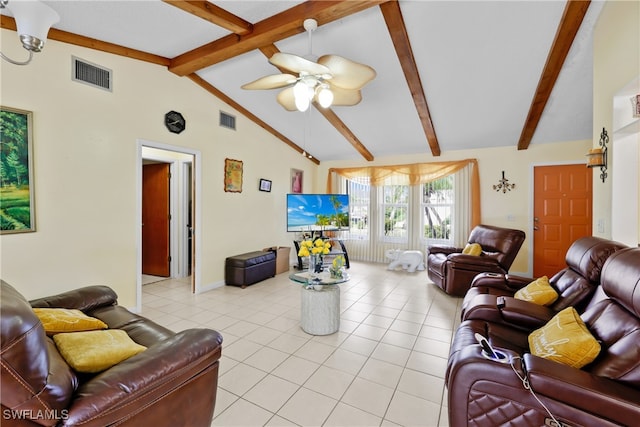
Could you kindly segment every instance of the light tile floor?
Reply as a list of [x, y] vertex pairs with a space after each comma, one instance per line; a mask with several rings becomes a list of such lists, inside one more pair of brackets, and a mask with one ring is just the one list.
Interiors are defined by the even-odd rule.
[[386, 264], [351, 262], [350, 281], [341, 285], [341, 319], [339, 332], [325, 336], [311, 336], [300, 329], [300, 285], [290, 281], [287, 272], [245, 288], [225, 286], [197, 295], [190, 294], [188, 280], [166, 280], [143, 286], [143, 315], [175, 331], [196, 327], [206, 327], [219, 331], [224, 338], [213, 426], [448, 426], [444, 373], [452, 334], [458, 323], [461, 299], [448, 296], [428, 280], [426, 272], [387, 271]]

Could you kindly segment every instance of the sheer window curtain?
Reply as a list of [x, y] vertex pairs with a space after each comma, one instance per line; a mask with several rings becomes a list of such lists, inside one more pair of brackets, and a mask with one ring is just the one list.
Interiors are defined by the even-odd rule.
[[[420, 220], [417, 216], [419, 211], [420, 184], [435, 180], [451, 174], [455, 174], [455, 203], [454, 216], [452, 220], [453, 244], [460, 247], [464, 246], [471, 229], [480, 222], [480, 200], [479, 175], [475, 158], [461, 161], [356, 168], [330, 169], [327, 179], [327, 193], [347, 193], [347, 179], [368, 178], [371, 185], [368, 230], [367, 236], [351, 236], [350, 233], [341, 232], [340, 238], [344, 239], [350, 258], [354, 260], [377, 262], [387, 262], [385, 255], [386, 249], [416, 249], [426, 252], [427, 242], [423, 239], [419, 229]], [[383, 240], [379, 224], [383, 223], [380, 217], [381, 212], [378, 208], [378, 199], [381, 192], [376, 188], [383, 185], [411, 185], [411, 203], [419, 209], [411, 208], [412, 216], [410, 233], [407, 240], [402, 242], [389, 242]]]

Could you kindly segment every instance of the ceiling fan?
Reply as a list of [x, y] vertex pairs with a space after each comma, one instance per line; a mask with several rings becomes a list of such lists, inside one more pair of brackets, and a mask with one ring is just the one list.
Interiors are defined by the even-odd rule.
[[[293, 54], [277, 52], [268, 61], [279, 68], [292, 72], [266, 76], [241, 86], [243, 89], [258, 90], [284, 88], [277, 96], [277, 100], [287, 111], [306, 111], [311, 103], [316, 102], [324, 108], [334, 105], [341, 106], [350, 106], [358, 104], [362, 98], [360, 89], [376, 77], [376, 73], [374, 69], [366, 65], [352, 61], [337, 55], [323, 55], [315, 61]], [[303, 25], [309, 36], [309, 44], [311, 52], [311, 34], [317, 27], [317, 21], [313, 19], [306, 19]]]

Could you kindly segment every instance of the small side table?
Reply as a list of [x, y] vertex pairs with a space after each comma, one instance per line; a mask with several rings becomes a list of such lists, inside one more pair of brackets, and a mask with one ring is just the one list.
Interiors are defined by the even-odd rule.
[[320, 274], [320, 286], [311, 287], [308, 285], [309, 279], [308, 271], [307, 272], [294, 273], [289, 276], [292, 281], [301, 285], [301, 328], [307, 333], [314, 335], [327, 335], [335, 333], [339, 330], [340, 320], [340, 290], [339, 283], [343, 283], [349, 280], [349, 276], [346, 274], [340, 278], [330, 278], [327, 272]]
[[340, 289], [338, 285], [324, 285], [322, 290], [315, 290], [311, 288], [301, 287], [301, 328], [307, 333], [314, 335], [327, 335], [335, 333], [339, 330], [340, 318]]

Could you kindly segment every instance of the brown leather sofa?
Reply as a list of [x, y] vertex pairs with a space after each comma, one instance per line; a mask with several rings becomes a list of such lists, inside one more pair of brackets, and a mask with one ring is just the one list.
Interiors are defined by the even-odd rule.
[[[92, 286], [29, 302], [13, 287], [2, 280], [1, 287], [1, 421], [1, 426], [81, 426], [85, 427], [114, 425], [131, 426], [210, 426], [215, 403], [222, 337], [218, 332], [207, 329], [193, 329], [175, 333], [118, 305], [116, 292], [105, 286]], [[46, 336], [42, 324], [31, 307], [76, 308], [90, 316], [98, 318], [114, 329], [123, 329], [137, 343], [147, 347], [143, 352], [127, 359], [98, 374], [80, 374], [71, 369], [59, 353], [52, 339]]]
[[482, 247], [482, 254], [478, 256], [463, 254], [463, 248], [449, 246], [433, 245], [428, 247], [427, 264], [428, 277], [449, 295], [463, 297], [469, 288], [474, 277], [479, 273], [490, 272], [506, 274], [514, 261], [525, 239], [525, 233], [520, 230], [510, 229], [487, 225], [478, 225], [472, 230], [468, 239], [468, 244], [477, 243]]
[[576, 240], [569, 248], [565, 257], [567, 267], [549, 278], [549, 284], [558, 292], [558, 299], [548, 306], [541, 306], [530, 302], [518, 300], [513, 297], [517, 290], [532, 282], [535, 278], [493, 273], [483, 273], [476, 276], [463, 300], [461, 318], [465, 320], [474, 318], [526, 327], [539, 324], [539, 319], [547, 320], [566, 307], [572, 306], [581, 312], [598, 286], [603, 265], [612, 253], [628, 247], [621, 243], [593, 236], [588, 236]]
[[[601, 272], [601, 283], [580, 316], [602, 349], [595, 360], [580, 369], [529, 354], [528, 332], [507, 325], [479, 320], [465, 320], [456, 330], [447, 367], [446, 380], [448, 391], [449, 426], [454, 427], [473, 425], [501, 425], [546, 426], [555, 425], [543, 404], [563, 426], [603, 426], [636, 425], [640, 419], [640, 248], [626, 248], [613, 253], [606, 262]], [[507, 356], [508, 363], [497, 362], [483, 356], [474, 336], [475, 332], [486, 336], [493, 347]]]

